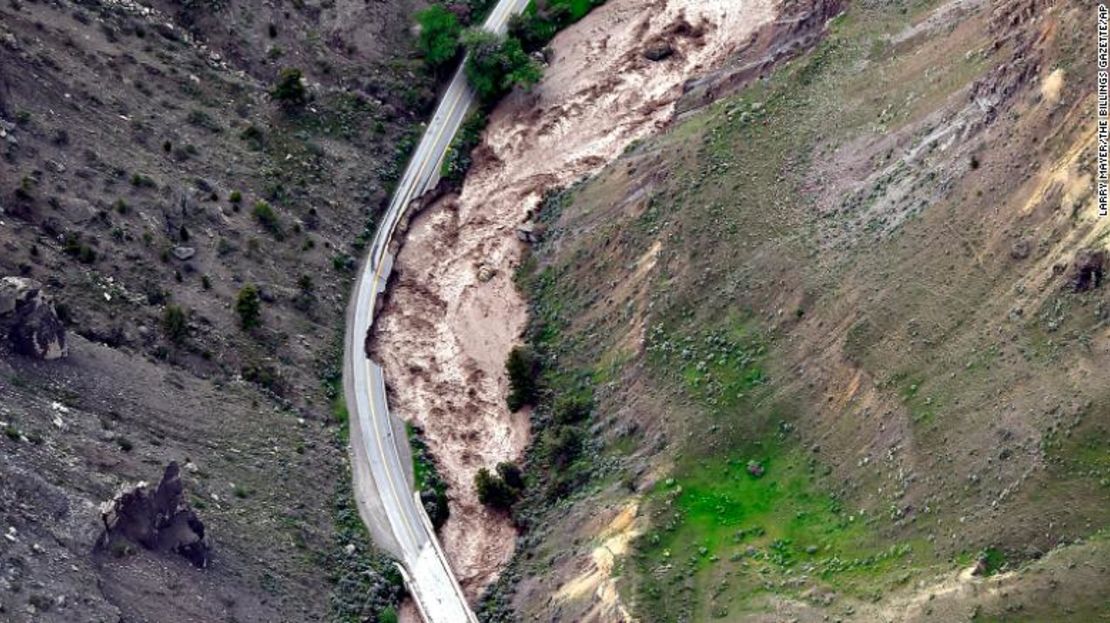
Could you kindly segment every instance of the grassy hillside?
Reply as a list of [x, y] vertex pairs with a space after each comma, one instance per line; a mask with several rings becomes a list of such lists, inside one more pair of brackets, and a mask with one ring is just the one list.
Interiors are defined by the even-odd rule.
[[[1097, 373], [1108, 364], [1106, 288], [1084, 282], [1084, 250], [1104, 250], [1109, 221], [1096, 218], [1091, 182], [1093, 170], [1091, 22], [1084, 9], [1065, 3], [851, 3], [815, 49], [679, 122], [665, 135], [634, 147], [616, 165], [546, 203], [551, 233], [522, 270], [521, 285], [533, 299], [532, 345], [544, 357], [547, 398], [535, 417], [539, 441], [529, 457], [532, 492], [517, 517], [531, 528], [513, 573], [489, 603], [511, 603], [527, 617], [542, 613], [646, 620], [1097, 620], [1108, 617], [1106, 528], [1110, 475], [1109, 391]], [[588, 390], [597, 404], [570, 459], [562, 454], [558, 397]]]

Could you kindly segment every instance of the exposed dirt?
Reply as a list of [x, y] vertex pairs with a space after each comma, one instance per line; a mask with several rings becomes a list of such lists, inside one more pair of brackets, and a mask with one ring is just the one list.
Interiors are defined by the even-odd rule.
[[[476, 469], [519, 457], [529, 439], [527, 413], [510, 414], [505, 405], [504, 359], [525, 326], [526, 305], [513, 286], [512, 275], [523, 249], [514, 232], [547, 190], [569, 184], [614, 160], [630, 143], [667, 127], [687, 79], [706, 72], [737, 52], [756, 30], [774, 17], [775, 2], [768, 0], [747, 3], [741, 10], [730, 0], [612, 0], [555, 39], [547, 77], [530, 93], [516, 93], [496, 109], [472, 170], [458, 199], [444, 201], [416, 219], [397, 261], [397, 279], [377, 327], [376, 357], [382, 362], [396, 399], [391, 403], [401, 417], [421, 424], [451, 486], [452, 514], [441, 537], [466, 593], [474, 597], [493, 579], [512, 553], [515, 533], [507, 518], [490, 515], [477, 502], [472, 483]], [[671, 53], [660, 61], [649, 61], [643, 54], [647, 44], [671, 46]]]
[[588, 595], [592, 596], [592, 606], [582, 619], [593, 621], [628, 621], [635, 620], [621, 601], [614, 573], [618, 559], [625, 556], [629, 551], [632, 541], [642, 533], [645, 523], [638, 515], [639, 499], [633, 499], [618, 512], [600, 536], [602, 542], [592, 552], [589, 565], [580, 574], [561, 586], [554, 598], [556, 603], [579, 600]]

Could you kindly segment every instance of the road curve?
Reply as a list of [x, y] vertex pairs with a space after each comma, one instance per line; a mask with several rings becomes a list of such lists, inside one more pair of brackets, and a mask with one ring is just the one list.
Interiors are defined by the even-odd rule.
[[[452, 572], [413, 488], [408, 440], [399, 421], [390, 415], [381, 367], [368, 358], [366, 343], [374, 321], [379, 295], [385, 291], [394, 261], [389, 247], [396, 229], [411, 203], [439, 183], [442, 164], [453, 139], [474, 102], [474, 94], [460, 67], [453, 77], [403, 175], [376, 232], [367, 259], [360, 271], [348, 312], [344, 362], [344, 391], [350, 417], [350, 436], [354, 485], [360, 514], [379, 545], [399, 559], [402, 575], [426, 623], [477, 622]], [[524, 10], [530, 0], [500, 0], [483, 25], [484, 29], [503, 34], [511, 16]]]

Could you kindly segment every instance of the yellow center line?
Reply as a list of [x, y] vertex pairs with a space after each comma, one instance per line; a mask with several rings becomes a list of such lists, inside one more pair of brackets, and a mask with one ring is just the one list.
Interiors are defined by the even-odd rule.
[[[382, 443], [380, 426], [377, 421], [377, 414], [372, 397], [369, 402], [379, 450], [383, 459], [383, 467], [386, 473], [390, 489], [399, 507], [402, 503], [388, 461], [385, 460], [386, 454]], [[378, 259], [372, 286], [371, 300], [375, 302], [378, 292], [378, 286], [384, 265], [382, 259], [387, 251], [386, 245], [391, 237], [393, 224], [390, 224], [390, 231], [383, 242], [380, 252], [383, 257]], [[461, 100], [458, 96], [451, 100], [448, 110], [439, 128], [429, 144], [434, 147], [442, 137], [447, 124]], [[401, 517], [406, 530], [415, 545], [418, 541], [414, 530], [410, 524], [406, 515], [402, 512]], [[412, 185], [416, 185], [423, 176], [429, 160], [426, 157], [414, 176]], [[412, 188], [404, 189], [406, 203], [412, 199], [407, 195], [411, 194]], [[407, 205], [399, 209], [398, 221], [407, 207]], [[371, 367], [367, 363], [367, 375], [370, 376]]]
[[[395, 482], [391, 471], [389, 465], [382, 440], [381, 430], [377, 420], [377, 415], [372, 397], [369, 402], [377, 445], [383, 461], [383, 468], [385, 470], [390, 489], [400, 509], [401, 505], [401, 500], [396, 488]], [[415, 532], [409, 523], [405, 514], [401, 513], [402, 522], [407, 532], [414, 545], [418, 544]], [[367, 371], [369, 377], [370, 367], [368, 361]]]

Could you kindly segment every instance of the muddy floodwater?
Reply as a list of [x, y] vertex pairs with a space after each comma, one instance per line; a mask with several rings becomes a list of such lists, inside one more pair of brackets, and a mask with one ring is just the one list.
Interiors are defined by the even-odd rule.
[[442, 542], [466, 593], [474, 599], [491, 583], [512, 555], [516, 532], [507, 518], [487, 511], [478, 503], [472, 480], [478, 468], [520, 458], [530, 438], [528, 412], [510, 413], [505, 404], [507, 388], [503, 362], [526, 324], [526, 307], [511, 278], [523, 250], [515, 229], [547, 190], [567, 185], [615, 160], [630, 143], [667, 128], [684, 81], [719, 66], [748, 41], [753, 32], [773, 19], [775, 4], [768, 0], [610, 0], [552, 42], [553, 56], [542, 82], [529, 93], [515, 93], [496, 109], [460, 195], [444, 199], [415, 218], [396, 263], [396, 277], [385, 309], [376, 322], [375, 358], [382, 363], [392, 392], [391, 407], [398, 416], [420, 425], [450, 487], [451, 517], [441, 531]]

